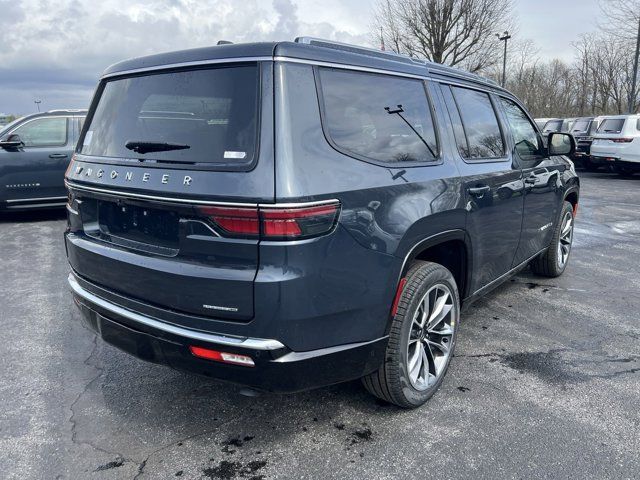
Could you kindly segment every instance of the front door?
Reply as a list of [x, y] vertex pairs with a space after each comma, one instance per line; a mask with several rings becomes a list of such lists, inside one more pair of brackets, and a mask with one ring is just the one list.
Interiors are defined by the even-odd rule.
[[470, 281], [470, 293], [474, 293], [508, 272], [511, 268], [519, 242], [523, 211], [522, 181], [520, 168], [513, 160], [506, 147], [505, 136], [498, 121], [494, 101], [487, 92], [469, 88], [443, 86], [442, 90], [452, 122], [460, 159], [459, 165], [466, 193], [466, 204], [467, 214], [466, 229], [471, 239], [472, 247], [473, 276]]
[[47, 203], [64, 202], [66, 195], [64, 184], [64, 174], [74, 148], [73, 129], [69, 118], [61, 116], [40, 117], [24, 122], [3, 137], [18, 136], [24, 145], [14, 148], [0, 148], [0, 200], [6, 202], [7, 207], [17, 207]]
[[521, 166], [523, 175], [524, 193], [524, 215], [521, 236], [516, 256], [514, 260], [514, 266], [522, 263], [538, 253], [549, 245], [553, 232], [553, 225], [559, 213], [558, 209], [562, 202], [563, 191], [561, 177], [564, 167], [562, 162], [557, 162], [547, 156], [540, 137], [534, 124], [522, 107], [510, 99], [500, 97], [500, 103], [509, 127], [513, 151], [513, 155]]

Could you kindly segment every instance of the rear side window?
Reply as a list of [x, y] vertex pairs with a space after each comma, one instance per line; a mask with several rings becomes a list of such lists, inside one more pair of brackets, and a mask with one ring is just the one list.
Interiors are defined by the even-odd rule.
[[438, 155], [438, 149], [434, 125], [423, 81], [383, 75], [347, 71], [338, 69], [320, 68], [319, 74], [323, 106], [324, 126], [329, 137], [337, 149], [349, 155], [386, 163], [409, 162], [425, 162], [434, 161]]
[[99, 157], [136, 158], [158, 162], [201, 164], [247, 164], [253, 161], [257, 147], [259, 69], [257, 65], [237, 66], [153, 74], [110, 80], [105, 83], [92, 118], [81, 143], [80, 153]]
[[26, 147], [35, 147], [64, 146], [67, 142], [67, 117], [46, 117], [33, 120], [26, 123], [14, 130], [11, 134], [17, 134]]
[[469, 89], [456, 87], [451, 88], [462, 123], [462, 129], [464, 133], [464, 138], [457, 141], [461, 155], [467, 159], [486, 159], [503, 157], [505, 153], [503, 140], [497, 117], [490, 98], [487, 93]]
[[621, 133], [625, 123], [625, 119], [605, 119], [601, 124], [598, 130], [598, 133]]

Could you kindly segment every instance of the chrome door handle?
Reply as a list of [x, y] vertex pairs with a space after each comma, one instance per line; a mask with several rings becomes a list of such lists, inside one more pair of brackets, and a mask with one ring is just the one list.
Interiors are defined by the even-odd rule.
[[486, 185], [484, 186], [474, 187], [468, 188], [468, 193], [473, 196], [478, 198], [482, 198], [485, 194], [490, 192], [491, 188], [490, 186]]

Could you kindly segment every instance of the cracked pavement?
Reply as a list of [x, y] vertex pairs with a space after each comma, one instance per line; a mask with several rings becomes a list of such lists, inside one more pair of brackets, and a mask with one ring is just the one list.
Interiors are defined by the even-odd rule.
[[238, 395], [238, 388], [143, 362], [102, 343], [81, 325], [66, 284], [67, 270], [63, 241], [64, 211], [0, 216], [0, 248], [3, 260], [0, 299], [2, 334], [0, 345], [0, 479], [204, 478], [209, 479], [326, 478], [586, 478], [636, 478], [640, 476], [640, 281], [640, 178], [626, 179], [605, 173], [583, 174], [581, 200], [572, 257], [565, 275], [555, 280], [536, 277], [526, 270], [465, 311], [455, 358], [441, 389], [421, 410], [403, 411], [374, 400], [355, 382], [289, 396], [265, 395], [251, 398]]

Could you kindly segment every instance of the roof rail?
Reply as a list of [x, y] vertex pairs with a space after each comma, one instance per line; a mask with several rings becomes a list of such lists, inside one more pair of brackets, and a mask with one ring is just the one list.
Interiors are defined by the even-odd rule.
[[52, 109], [54, 110], [49, 110], [44, 113], [78, 113], [87, 112], [87, 109]]
[[328, 48], [371, 56], [409, 64], [415, 64], [425, 66], [430, 73], [440, 74], [465, 78], [469, 80], [493, 86], [500, 86], [495, 81], [467, 71], [422, 59], [405, 55], [390, 51], [383, 51], [367, 47], [353, 45], [335, 41], [303, 36], [295, 38], [295, 42], [305, 44]]
[[404, 63], [412, 63], [425, 66], [429, 63], [427, 60], [417, 58], [393, 52], [379, 50], [368, 47], [359, 46], [335, 41], [306, 36], [295, 38], [295, 42], [298, 43], [313, 45], [328, 48], [354, 53], [383, 58]]

